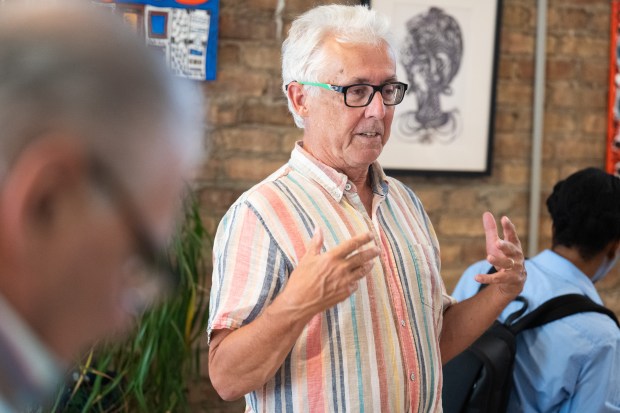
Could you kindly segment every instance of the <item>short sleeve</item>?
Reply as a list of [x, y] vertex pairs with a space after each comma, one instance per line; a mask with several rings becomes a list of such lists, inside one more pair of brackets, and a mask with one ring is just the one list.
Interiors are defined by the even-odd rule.
[[244, 202], [232, 206], [220, 223], [214, 240], [213, 255], [213, 270], [209, 309], [209, 320], [207, 332], [209, 339], [213, 330], [224, 329], [237, 329], [257, 318], [273, 300], [281, 289], [290, 273], [290, 268], [280, 249], [271, 236], [263, 222], [252, 207]]

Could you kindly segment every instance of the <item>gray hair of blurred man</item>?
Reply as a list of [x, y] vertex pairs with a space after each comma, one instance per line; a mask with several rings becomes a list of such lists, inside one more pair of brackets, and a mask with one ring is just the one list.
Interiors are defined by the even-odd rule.
[[155, 56], [133, 32], [118, 18], [113, 18], [109, 11], [94, 7], [88, 2], [55, 0], [32, 3], [7, 2], [0, 14], [0, 152], [0, 184], [23, 149], [35, 139], [57, 132], [68, 132], [83, 140], [86, 150], [104, 162], [127, 186], [127, 190], [140, 191], [140, 182], [146, 177], [140, 162], [147, 159], [151, 150], [164, 148], [175, 156], [188, 173], [195, 168], [203, 155], [200, 95], [190, 83], [171, 77], [161, 58]]
[[[282, 66], [283, 90], [286, 95], [286, 85], [293, 81], [324, 82], [320, 77], [327, 58], [322, 47], [324, 40], [333, 35], [337, 41], [343, 43], [382, 45], [387, 45], [395, 62], [395, 43], [389, 28], [389, 22], [386, 17], [361, 5], [354, 6], [338, 5], [324, 5], [311, 9], [294, 20], [288, 34], [282, 46]], [[297, 114], [289, 99], [288, 106], [296, 124], [300, 128], [304, 127], [303, 118]], [[309, 93], [318, 93], [318, 88], [314, 90], [308, 89]]]

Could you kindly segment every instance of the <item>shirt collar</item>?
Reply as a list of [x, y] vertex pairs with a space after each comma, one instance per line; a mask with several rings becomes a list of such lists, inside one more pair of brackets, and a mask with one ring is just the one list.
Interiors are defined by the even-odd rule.
[[44, 401], [46, 397], [50, 397], [62, 378], [63, 372], [62, 365], [2, 296], [0, 296], [0, 348], [2, 348], [1, 360], [9, 361], [10, 367], [5, 363], [1, 364], [10, 369], [10, 372], [0, 370], [0, 376], [10, 374], [11, 380], [9, 391], [13, 393], [1, 395], [15, 404], [17, 408], [35, 401]]
[[[298, 141], [293, 149], [289, 162], [289, 166], [306, 177], [314, 181], [322, 187], [339, 203], [342, 198], [345, 191], [351, 189], [346, 187], [350, 180], [347, 175], [321, 162], [304, 149], [302, 141]], [[387, 177], [378, 162], [376, 161], [371, 164], [369, 171], [372, 191], [376, 194], [385, 197], [388, 191], [388, 184]]]
[[570, 261], [551, 250], [546, 249], [531, 259], [534, 264], [544, 269], [544, 272], [550, 276], [574, 286], [580, 291], [596, 302], [600, 304], [602, 303], [594, 285], [589, 277]]

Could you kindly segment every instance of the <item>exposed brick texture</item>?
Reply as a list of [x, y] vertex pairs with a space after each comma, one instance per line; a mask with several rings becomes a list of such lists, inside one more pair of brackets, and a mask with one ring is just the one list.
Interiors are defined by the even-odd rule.
[[[278, 0], [229, 0], [221, 2], [218, 79], [203, 86], [209, 105], [205, 115], [212, 144], [211, 156], [197, 183], [207, 227], [212, 233], [228, 207], [240, 194], [286, 161], [294, 142], [301, 136], [287, 111], [286, 102], [281, 90], [279, 51], [283, 36], [292, 18], [315, 5], [331, 2], [323, 0], [286, 0], [280, 23], [275, 13]], [[492, 175], [483, 177], [430, 177], [411, 175], [401, 177], [422, 199], [435, 226], [442, 248], [442, 272], [449, 292], [467, 265], [486, 256], [481, 214], [486, 210], [508, 215], [516, 225], [522, 242], [527, 250], [533, 91], [536, 24], [536, 2], [532, 0], [504, 0], [501, 32]], [[557, 180], [578, 169], [588, 166], [604, 167], [605, 147], [610, 5], [608, 0], [550, 0], [548, 17], [545, 122], [544, 132], [542, 184], [543, 188], [539, 248], [548, 248], [551, 235], [549, 218], [543, 203]], [[221, 401], [208, 382], [205, 344], [204, 376], [192, 389], [193, 412], [242, 412], [243, 401], [227, 403]], [[609, 307], [620, 313], [620, 275], [618, 270], [598, 287]]]

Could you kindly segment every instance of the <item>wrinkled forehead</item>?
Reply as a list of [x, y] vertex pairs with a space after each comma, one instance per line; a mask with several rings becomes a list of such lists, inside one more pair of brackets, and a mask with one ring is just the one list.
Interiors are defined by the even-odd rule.
[[383, 41], [377, 43], [343, 42], [334, 36], [323, 41], [318, 52], [318, 59], [322, 64], [319, 72], [321, 78], [332, 82], [343, 81], [365, 83], [374, 83], [381, 81], [396, 80], [396, 60], [392, 49], [387, 42]]

